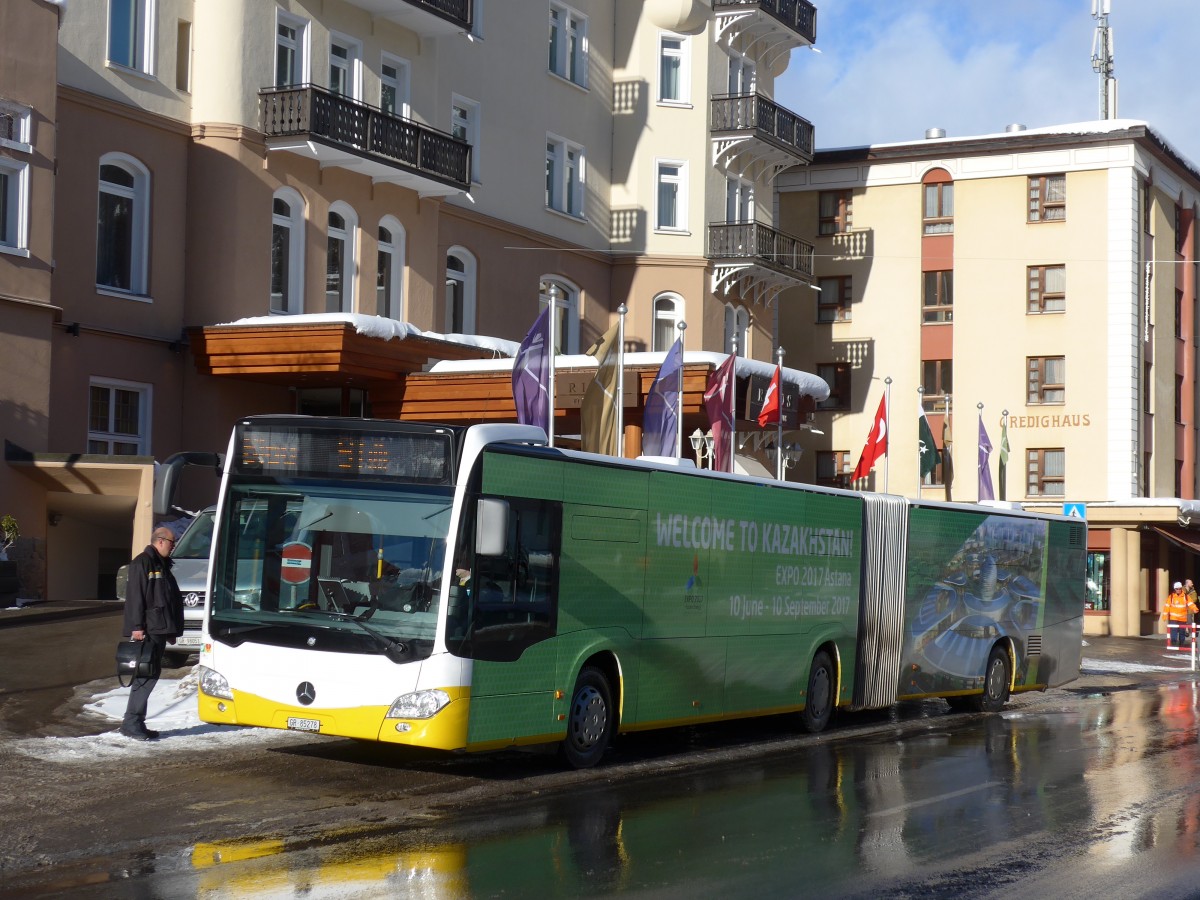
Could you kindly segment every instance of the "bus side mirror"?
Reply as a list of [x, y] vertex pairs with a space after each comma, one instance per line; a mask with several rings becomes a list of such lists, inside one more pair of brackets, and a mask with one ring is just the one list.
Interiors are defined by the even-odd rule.
[[475, 551], [476, 556], [501, 556], [505, 554], [508, 531], [509, 505], [507, 501], [493, 498], [481, 498], [477, 501], [476, 520]]

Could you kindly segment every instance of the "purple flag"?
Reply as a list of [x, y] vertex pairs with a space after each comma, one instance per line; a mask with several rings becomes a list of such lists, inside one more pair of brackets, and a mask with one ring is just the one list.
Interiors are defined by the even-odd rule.
[[978, 501], [994, 500], [994, 491], [989, 466], [990, 453], [993, 449], [983, 423], [981, 414], [979, 418], [978, 481]]
[[548, 432], [549, 420], [549, 321], [548, 308], [543, 310], [522, 342], [514, 359], [512, 385], [518, 423], [537, 426]]
[[668, 352], [647, 396], [643, 419], [642, 456], [677, 456], [677, 410], [682, 378], [682, 339], [677, 339]]

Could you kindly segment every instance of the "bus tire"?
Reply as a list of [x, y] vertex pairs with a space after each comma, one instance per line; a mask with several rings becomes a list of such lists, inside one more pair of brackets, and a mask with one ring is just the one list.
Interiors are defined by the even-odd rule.
[[834, 709], [836, 676], [831, 658], [826, 651], [820, 651], [814, 656], [809, 675], [805, 706], [801, 713], [801, 721], [806, 731], [816, 733], [825, 729], [829, 723]]
[[589, 666], [582, 669], [578, 677], [572, 694], [567, 716], [567, 734], [561, 746], [561, 755], [567, 764], [576, 769], [588, 768], [597, 764], [607, 749], [610, 742], [615, 722], [614, 718], [611, 689], [603, 673], [598, 669]]
[[992, 648], [984, 674], [984, 687], [982, 693], [971, 697], [972, 707], [978, 712], [999, 712], [1004, 706], [1009, 698], [1011, 678], [1010, 663], [1008, 654], [1001, 645]]

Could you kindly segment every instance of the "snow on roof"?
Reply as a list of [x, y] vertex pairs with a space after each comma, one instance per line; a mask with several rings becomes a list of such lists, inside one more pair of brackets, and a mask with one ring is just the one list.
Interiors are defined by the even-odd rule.
[[[308, 324], [351, 324], [359, 334], [387, 340], [416, 336], [490, 350], [494, 359], [470, 360], [445, 360], [435, 363], [429, 370], [434, 373], [461, 373], [511, 370], [520, 343], [488, 336], [438, 333], [420, 330], [410, 323], [384, 317], [350, 313], [324, 313], [326, 314], [278, 315], [242, 318], [233, 322], [221, 323], [213, 327], [241, 327], [290, 326]], [[821, 402], [829, 396], [829, 386], [817, 376], [798, 370], [784, 367], [781, 372], [782, 380], [797, 387], [801, 393]], [[770, 377], [775, 371], [775, 364], [738, 357], [735, 363], [735, 374], [740, 377], [755, 375]], [[635, 352], [623, 354], [625, 366], [661, 366], [666, 352]], [[584, 354], [561, 354], [556, 356], [555, 365], [557, 369], [596, 367], [597, 359]], [[684, 364], [710, 364], [716, 367], [725, 361], [727, 354], [707, 351], [685, 351]]]

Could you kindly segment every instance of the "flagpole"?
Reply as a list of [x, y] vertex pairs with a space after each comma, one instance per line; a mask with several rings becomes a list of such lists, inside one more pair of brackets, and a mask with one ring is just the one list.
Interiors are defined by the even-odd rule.
[[[917, 500], [921, 499], [922, 484], [924, 476], [923, 469], [923, 458], [920, 449], [921, 440], [919, 435], [918, 446], [918, 465], [917, 470], [918, 474], [917, 495]], [[919, 398], [919, 410], [921, 415], [924, 415], [923, 399], [924, 389], [923, 384], [917, 387]]]
[[732, 339], [731, 349], [734, 359], [733, 372], [731, 372], [729, 389], [731, 393], [730, 400], [730, 416], [729, 429], [730, 433], [729, 470], [731, 474], [735, 472], [736, 432], [735, 428], [736, 414], [736, 359], [738, 352], [737, 334], [735, 329]]
[[[892, 377], [888, 376], [885, 379], [885, 411], [884, 418], [886, 430], [885, 433], [890, 439], [890, 393], [892, 381]], [[890, 468], [890, 452], [885, 455], [885, 478], [884, 493], [888, 493], [889, 476]]]
[[784, 348], [781, 346], [776, 348], [777, 369], [780, 375], [778, 406], [776, 443], [777, 447], [777, 480], [782, 481], [784, 476], [783, 463], [783, 453], [782, 438], [783, 430], [782, 423], [784, 407], [783, 401], [782, 360], [785, 354]]
[[680, 348], [680, 365], [678, 373], [678, 384], [676, 416], [676, 434], [675, 457], [680, 457], [682, 452], [682, 424], [683, 390], [685, 335], [687, 326], [686, 321], [681, 320], [678, 324]]
[[624, 371], [623, 351], [624, 343], [624, 322], [628, 310], [625, 304], [621, 303], [618, 308], [619, 320], [617, 358], [618, 371], [616, 396], [615, 423], [616, 434], [615, 438], [616, 450], [615, 454], [619, 459], [624, 457], [623, 403]]
[[549, 286], [548, 361], [548, 382], [547, 399], [548, 411], [547, 422], [549, 447], [554, 447], [555, 433], [555, 361], [557, 321], [557, 287], [552, 281]]

